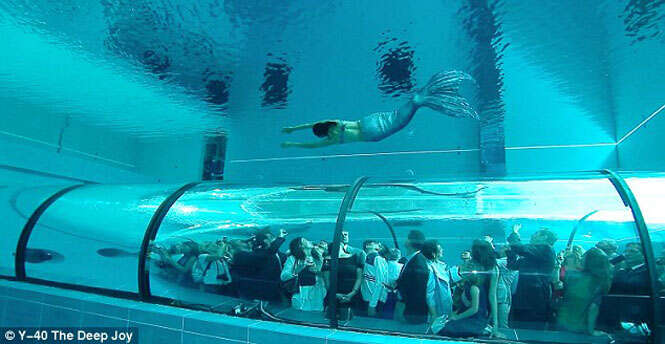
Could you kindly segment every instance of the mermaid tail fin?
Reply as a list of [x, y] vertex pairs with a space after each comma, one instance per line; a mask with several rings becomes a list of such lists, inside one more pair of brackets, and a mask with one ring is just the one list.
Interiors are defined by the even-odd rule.
[[468, 118], [479, 119], [478, 113], [473, 108], [464, 97], [459, 94], [459, 90], [462, 82], [466, 80], [475, 81], [472, 77], [464, 72], [456, 71], [449, 71], [445, 72], [440, 72], [432, 76], [428, 83], [424, 87], [418, 91], [414, 97], [415, 104], [419, 106], [424, 106], [449, 116], [456, 117], [464, 117]]

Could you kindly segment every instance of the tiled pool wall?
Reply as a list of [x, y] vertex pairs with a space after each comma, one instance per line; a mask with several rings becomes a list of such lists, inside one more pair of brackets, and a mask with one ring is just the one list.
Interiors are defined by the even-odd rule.
[[399, 343], [408, 344], [435, 343], [440, 341], [360, 333], [293, 325], [252, 319], [240, 318], [205, 312], [140, 302], [32, 284], [4, 280], [0, 280], [0, 303], [2, 327], [137, 327], [139, 343], [180, 344], [236, 343], [271, 344], [315, 344], [378, 343], [382, 344]]

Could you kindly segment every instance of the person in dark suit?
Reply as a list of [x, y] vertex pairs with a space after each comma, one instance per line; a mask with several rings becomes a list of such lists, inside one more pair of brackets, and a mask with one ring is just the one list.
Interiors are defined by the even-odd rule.
[[256, 234], [252, 242], [253, 249], [250, 251], [244, 251], [236, 253], [233, 260], [233, 268], [239, 272], [238, 285], [238, 289], [240, 296], [248, 299], [256, 299], [268, 301], [282, 301], [282, 296], [280, 290], [280, 276], [282, 268], [282, 260], [279, 254], [279, 249], [284, 242], [287, 232], [282, 228], [278, 237], [276, 238], [269, 232], [261, 231]]
[[538, 231], [532, 235], [529, 244], [522, 244], [520, 239], [519, 230], [522, 226], [516, 225], [508, 239], [510, 247], [506, 252], [507, 256], [507, 265], [509, 269], [519, 271], [517, 286], [513, 299], [510, 316], [511, 326], [515, 328], [545, 329], [552, 315], [552, 279], [555, 267], [556, 255], [553, 246], [557, 239], [556, 235], [550, 230], [545, 228]]
[[633, 242], [626, 244], [623, 255], [625, 258], [624, 265], [616, 267], [610, 293], [615, 294], [640, 295], [650, 295], [650, 288], [648, 271], [645, 264], [645, 260], [640, 243]]
[[432, 307], [428, 306], [427, 299], [428, 296], [433, 297], [435, 286], [434, 280], [429, 268], [426, 257], [422, 255], [421, 250], [425, 241], [425, 236], [421, 231], [413, 230], [409, 232], [406, 244], [407, 252], [406, 262], [397, 281], [397, 289], [399, 293], [399, 301], [396, 306], [395, 316], [397, 320], [404, 321], [410, 323], [419, 324], [428, 322], [428, 314], [432, 320], [436, 315], [436, 310]]
[[[648, 271], [646, 266], [641, 244], [637, 242], [626, 243], [622, 256], [626, 259], [615, 267], [614, 273], [609, 294], [616, 297], [613, 299], [608, 299], [609, 302], [603, 302], [600, 306], [600, 312], [599, 321], [600, 325], [604, 330], [611, 331], [615, 331], [621, 329], [621, 322], [626, 322], [639, 323], [643, 322], [649, 324], [650, 320], [644, 304], [633, 303], [630, 307], [616, 303], [618, 299], [623, 298], [629, 301], [631, 296], [644, 295], [650, 295], [651, 291]], [[616, 296], [624, 296], [619, 298]]]

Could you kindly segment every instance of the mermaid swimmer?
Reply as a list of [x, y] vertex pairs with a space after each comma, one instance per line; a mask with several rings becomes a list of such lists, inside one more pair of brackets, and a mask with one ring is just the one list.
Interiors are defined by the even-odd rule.
[[449, 71], [435, 74], [424, 87], [417, 92], [409, 101], [394, 111], [373, 113], [356, 121], [334, 120], [327, 120], [290, 127], [283, 128], [283, 133], [289, 133], [298, 130], [311, 128], [316, 136], [323, 139], [319, 141], [307, 143], [297, 142], [282, 142], [282, 147], [318, 148], [331, 145], [362, 141], [369, 142], [380, 141], [404, 128], [411, 120], [419, 108], [427, 107], [443, 114], [454, 117], [478, 119], [478, 115], [465, 98], [459, 95], [459, 89], [462, 82], [466, 80], [474, 81], [468, 74], [458, 71]]

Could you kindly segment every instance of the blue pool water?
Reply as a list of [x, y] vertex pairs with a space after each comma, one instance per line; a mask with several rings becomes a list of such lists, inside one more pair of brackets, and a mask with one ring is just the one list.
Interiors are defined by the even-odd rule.
[[[302, 179], [305, 171], [330, 164], [292, 159], [315, 156], [329, 157], [368, 154], [376, 159], [345, 158], [334, 162], [345, 181], [352, 177], [352, 166], [361, 165], [364, 174], [385, 174], [380, 166], [395, 159], [392, 174], [430, 176], [439, 174], [562, 171], [607, 167], [660, 169], [658, 154], [652, 152], [657, 129], [643, 128], [619, 146], [618, 142], [664, 104], [657, 85], [662, 78], [663, 24], [663, 4], [658, 1], [597, 1], [581, 4], [570, 0], [546, 4], [503, 1], [424, 1], [417, 4], [334, 1], [294, 4], [229, 1], [141, 1], [57, 2], [26, 0], [3, 1], [0, 17], [3, 30], [3, 104], [10, 110], [7, 118], [21, 123], [21, 111], [40, 113], [36, 118], [59, 118], [150, 142], [204, 135], [215, 137], [229, 132], [226, 168], [232, 178], [251, 182]], [[308, 136], [283, 136], [280, 127], [330, 118], [357, 119], [372, 112], [393, 110], [438, 70], [465, 70], [476, 79], [475, 93], [469, 96], [483, 119], [479, 122], [447, 118], [423, 109], [406, 129], [379, 144], [363, 143], [329, 147], [313, 152], [281, 149], [279, 143], [286, 140], [309, 140]], [[546, 162], [533, 147], [545, 147], [547, 154], [567, 156], [568, 167]], [[402, 159], [385, 158], [377, 153], [405, 153]], [[441, 162], [438, 173], [430, 167], [432, 157]], [[294, 173], [276, 172], [286, 166], [301, 169]], [[652, 126], [663, 127], [655, 116]], [[35, 128], [18, 131], [33, 135]], [[323, 169], [314, 174], [323, 180]]]

